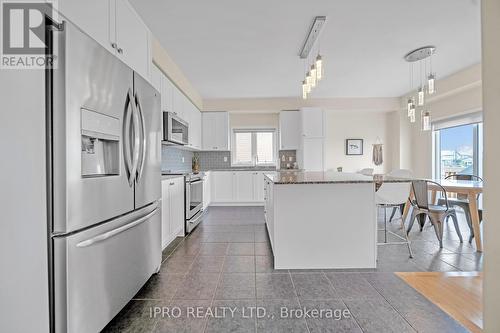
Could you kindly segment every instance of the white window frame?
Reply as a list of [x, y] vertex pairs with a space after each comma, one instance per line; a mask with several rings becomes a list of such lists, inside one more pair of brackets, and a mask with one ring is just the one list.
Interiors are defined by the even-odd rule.
[[[467, 125], [474, 125], [473, 130], [473, 173], [474, 175], [482, 177], [483, 169], [483, 165], [482, 161], [483, 157], [483, 122], [474, 122], [468, 123], [464, 121], [463, 123], [453, 124], [448, 127], [446, 126], [442, 126], [437, 128], [433, 127], [432, 134], [432, 148], [433, 152], [432, 157], [432, 162], [433, 166], [432, 171], [432, 175], [434, 179], [439, 179], [441, 176], [441, 167], [440, 144], [441, 146], [440, 130], [443, 129]], [[456, 118], [460, 120], [460, 116]]]
[[[276, 128], [249, 128], [239, 127], [237, 128], [232, 128], [231, 133], [231, 166], [245, 166], [249, 167], [262, 166], [264, 167], [269, 166], [276, 166], [278, 161], [277, 140], [277, 132]], [[259, 132], [267, 132], [273, 134], [273, 161], [269, 163], [257, 163], [257, 154], [256, 133]], [[251, 132], [252, 134], [251, 153], [252, 157], [252, 161], [248, 163], [235, 162], [236, 154], [236, 133], [243, 133]]]

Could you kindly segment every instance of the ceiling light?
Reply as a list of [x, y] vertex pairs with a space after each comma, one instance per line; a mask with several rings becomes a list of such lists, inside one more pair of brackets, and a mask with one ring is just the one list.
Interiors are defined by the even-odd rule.
[[[414, 50], [408, 53], [404, 57], [405, 60], [410, 63], [410, 90], [413, 90], [413, 83], [414, 79], [413, 74], [413, 63], [418, 63], [420, 66], [420, 70], [417, 76], [417, 81], [420, 84], [416, 95], [416, 101], [421, 113], [421, 131], [429, 131], [432, 127], [430, 110], [425, 106], [426, 99], [425, 95], [426, 91], [430, 95], [435, 93], [435, 73], [432, 72], [432, 56], [435, 52], [436, 48], [433, 46], [426, 46]], [[407, 111], [411, 123], [415, 123], [415, 115], [416, 109], [414, 97], [410, 97], [407, 102]], [[429, 70], [427, 73], [427, 60], [429, 63]], [[427, 86], [423, 85], [427, 80]]]
[[313, 87], [316, 87], [319, 81], [324, 77], [323, 72], [323, 64], [321, 55], [319, 53], [319, 46], [318, 44], [316, 58], [312, 58], [313, 63], [309, 66], [309, 56], [315, 45], [320, 35], [321, 30], [324, 26], [326, 22], [326, 16], [316, 16], [311, 26], [308, 34], [299, 55], [301, 59], [305, 59], [304, 65], [307, 72], [305, 77], [305, 81], [302, 82], [302, 95], [305, 100]]

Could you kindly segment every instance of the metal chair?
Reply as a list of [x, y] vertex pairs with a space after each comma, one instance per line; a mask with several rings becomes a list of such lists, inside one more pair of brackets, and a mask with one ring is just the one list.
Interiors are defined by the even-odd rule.
[[[438, 183], [428, 180], [414, 180], [412, 183], [412, 187], [415, 198], [412, 212], [407, 231], [407, 235], [411, 231], [416, 215], [423, 214], [427, 215], [433, 226], [441, 248], [443, 247], [443, 223], [450, 217], [452, 218], [456, 231], [461, 243], [463, 243], [463, 239], [459, 227], [455, 209], [449, 206], [449, 204], [446, 190]], [[429, 184], [439, 188], [444, 195], [444, 205], [435, 205], [429, 203]]]
[[[460, 207], [464, 211], [467, 223], [470, 231], [469, 243], [471, 243], [474, 236], [474, 232], [473, 230], [469, 202], [467, 195], [461, 194], [457, 194], [457, 198], [448, 198], [449, 205], [455, 207]], [[456, 174], [445, 177], [445, 180], [457, 180], [476, 181], [483, 182], [482, 178], [478, 176], [465, 174]], [[444, 199], [439, 197], [438, 202], [439, 206], [444, 204]], [[480, 209], [479, 213], [480, 223], [482, 220], [482, 209]], [[478, 193], [476, 200], [478, 200], [480, 195]]]
[[[413, 254], [408, 236], [406, 232], [403, 219], [401, 217], [401, 226], [403, 231], [404, 237], [387, 230], [387, 208], [395, 207], [396, 208], [403, 204], [407, 201], [410, 191], [410, 182], [392, 183], [383, 182], [377, 192], [375, 200], [378, 207], [382, 207], [384, 210], [384, 230], [384, 242], [378, 242], [378, 245], [403, 244], [407, 245], [410, 257], [413, 258]], [[387, 242], [387, 236], [388, 233], [402, 240], [399, 242]]]

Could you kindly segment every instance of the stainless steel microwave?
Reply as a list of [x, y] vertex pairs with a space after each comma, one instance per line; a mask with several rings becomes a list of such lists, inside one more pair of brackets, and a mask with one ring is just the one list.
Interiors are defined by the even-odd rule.
[[168, 112], [164, 111], [163, 114], [163, 141], [175, 144], [184, 145], [188, 145], [189, 136], [188, 132], [189, 126], [187, 122], [183, 120], [179, 117], [173, 112]]

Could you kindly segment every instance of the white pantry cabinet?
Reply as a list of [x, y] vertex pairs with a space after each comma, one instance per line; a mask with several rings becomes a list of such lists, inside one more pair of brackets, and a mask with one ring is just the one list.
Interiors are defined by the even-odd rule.
[[147, 27], [127, 0], [111, 0], [115, 7], [114, 9], [115, 15], [111, 17], [111, 23], [114, 17], [115, 22], [111, 26], [111, 41], [116, 44], [116, 55], [124, 62], [149, 81], [150, 75], [150, 66], [151, 62], [150, 49], [150, 33]]
[[227, 151], [230, 149], [229, 140], [229, 112], [202, 112], [202, 149], [206, 151]]
[[59, 0], [58, 5], [59, 11], [68, 19], [109, 51], [113, 53], [115, 52], [111, 45], [112, 43], [110, 37], [110, 22], [112, 1], [114, 2], [114, 0], [88, 0], [83, 1], [79, 0]]
[[184, 224], [185, 220], [184, 211], [184, 177], [178, 177], [162, 180], [162, 250], [174, 239], [178, 236], [184, 234]]
[[280, 144], [280, 150], [298, 150], [300, 143], [301, 128], [300, 115], [300, 111], [281, 111], [279, 114], [279, 122]]
[[149, 30], [140, 17], [126, 0], [62, 0], [58, 2], [60, 13], [94, 39], [109, 51], [115, 55], [146, 79], [150, 80], [151, 61], [150, 40], [150, 34]]
[[301, 135], [307, 137], [324, 137], [325, 135], [324, 131], [325, 115], [323, 110], [318, 108], [302, 108], [300, 111]]
[[297, 159], [300, 168], [309, 171], [324, 171], [325, 151], [325, 114], [322, 109], [314, 108], [303, 108], [300, 110], [301, 126], [301, 132], [299, 149], [297, 151]]

